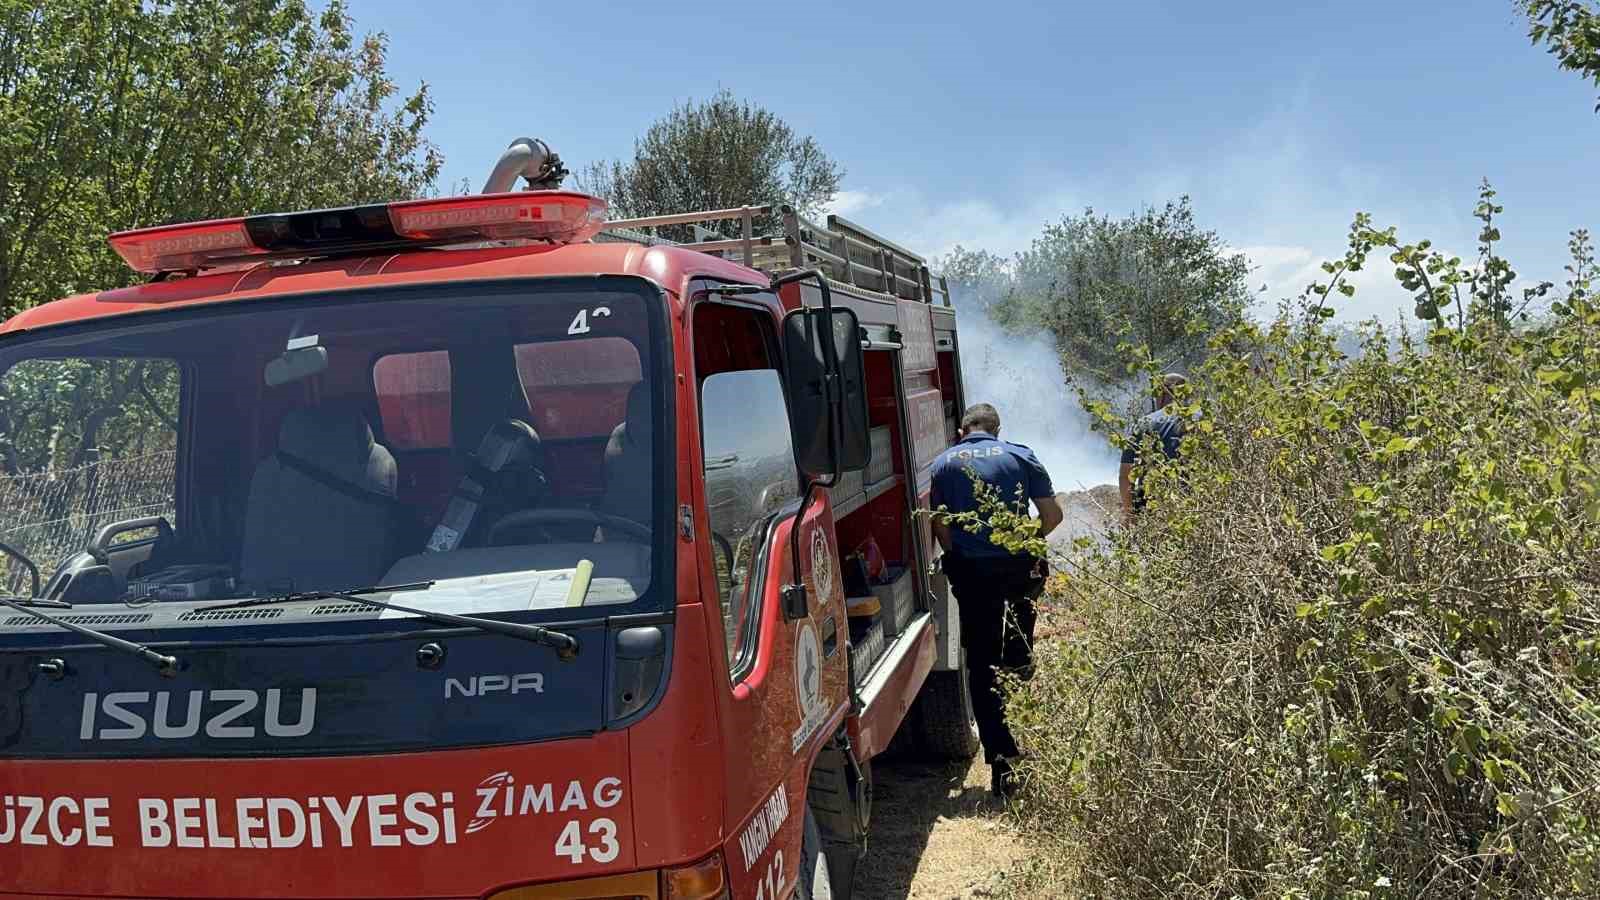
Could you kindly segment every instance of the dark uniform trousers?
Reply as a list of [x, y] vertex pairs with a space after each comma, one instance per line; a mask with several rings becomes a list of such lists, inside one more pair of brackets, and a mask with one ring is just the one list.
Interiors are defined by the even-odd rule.
[[997, 670], [1015, 674], [1024, 680], [1032, 676], [1032, 648], [1036, 616], [1034, 602], [1043, 589], [1043, 578], [1036, 574], [1037, 561], [1031, 558], [967, 558], [948, 552], [943, 557], [943, 568], [958, 604], [962, 645], [965, 650], [974, 715], [987, 761], [992, 764], [998, 757], [1013, 758], [1019, 754], [1016, 742], [1004, 718], [1004, 706], [998, 691]]

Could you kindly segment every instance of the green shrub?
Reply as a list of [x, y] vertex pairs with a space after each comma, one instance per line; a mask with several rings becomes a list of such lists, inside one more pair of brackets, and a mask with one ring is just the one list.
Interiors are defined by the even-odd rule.
[[[1072, 625], [1069, 636], [1040, 648], [1036, 675], [1011, 693], [1011, 715], [1030, 754], [1022, 814], [1044, 850], [1023, 878], [1040, 896], [1159, 897], [1593, 897], [1600, 894], [1600, 555], [1600, 305], [1591, 293], [1592, 253], [1587, 234], [1574, 234], [1568, 283], [1512, 292], [1513, 271], [1495, 252], [1494, 193], [1484, 186], [1480, 256], [1471, 267], [1356, 218], [1349, 253], [1268, 328], [1246, 325], [1219, 336], [1180, 403], [1196, 416], [1179, 464], [1149, 470], [1150, 508], [1104, 548], [1058, 563], [1065, 573], [1054, 599]], [[1386, 253], [1430, 330], [1416, 341], [1369, 327], [1364, 352], [1345, 358], [1325, 326], [1336, 300], [1353, 292], [1345, 277]], [[1542, 300], [1549, 307], [1530, 325], [1522, 308]], [[1124, 425], [1100, 407], [1102, 422], [1115, 432]]]

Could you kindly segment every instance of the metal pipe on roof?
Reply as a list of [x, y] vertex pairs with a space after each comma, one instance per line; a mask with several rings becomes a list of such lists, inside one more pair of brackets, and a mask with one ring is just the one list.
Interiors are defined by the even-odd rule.
[[529, 190], [555, 189], [560, 187], [563, 179], [569, 173], [558, 156], [543, 140], [523, 137], [514, 140], [495, 165], [482, 190], [484, 194], [508, 192], [514, 188], [519, 177], [527, 178]]

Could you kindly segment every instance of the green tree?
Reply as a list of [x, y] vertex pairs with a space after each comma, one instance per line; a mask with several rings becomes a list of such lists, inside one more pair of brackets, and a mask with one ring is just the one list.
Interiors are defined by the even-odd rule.
[[358, 38], [340, 0], [315, 15], [302, 0], [0, 0], [0, 312], [6, 315], [67, 293], [127, 284], [134, 278], [101, 240], [110, 231], [180, 221], [418, 196], [431, 189], [442, 159], [421, 133], [432, 109], [425, 84], [403, 98], [385, 70], [385, 39], [380, 33]]
[[1183, 369], [1204, 358], [1208, 336], [1243, 319], [1252, 297], [1247, 258], [1227, 251], [1218, 235], [1197, 225], [1188, 197], [1179, 200], [1116, 220], [1090, 210], [1046, 227], [1030, 247], [1010, 260], [959, 248], [941, 262], [942, 270], [1000, 325], [1016, 332], [1043, 330], [1052, 335], [1066, 372], [1107, 384], [1123, 381], [1131, 360], [1129, 346], [1143, 347], [1160, 366]]
[[[812, 137], [798, 135], [792, 127], [771, 111], [722, 91], [705, 102], [687, 101], [651, 125], [636, 142], [632, 159], [593, 162], [579, 174], [578, 183], [583, 189], [608, 199], [614, 217], [637, 217], [755, 205], [792, 205], [804, 213], [815, 214], [836, 194], [844, 173]], [[691, 229], [662, 229], [662, 237], [692, 241]], [[778, 220], [770, 216], [757, 219], [758, 233], [770, 232]], [[719, 230], [730, 237], [739, 234], [738, 222], [723, 223]]]
[[955, 301], [965, 309], [977, 309], [987, 316], [1012, 288], [1013, 265], [1011, 261], [985, 250], [971, 250], [958, 245], [946, 255], [936, 260], [932, 267], [946, 279]]
[[[1576, 72], [1600, 86], [1600, 8], [1584, 0], [1515, 0], [1514, 7], [1528, 19], [1530, 40], [1536, 45], [1541, 44], [1558, 59], [1560, 68]], [[1600, 100], [1595, 109], [1600, 112]]]

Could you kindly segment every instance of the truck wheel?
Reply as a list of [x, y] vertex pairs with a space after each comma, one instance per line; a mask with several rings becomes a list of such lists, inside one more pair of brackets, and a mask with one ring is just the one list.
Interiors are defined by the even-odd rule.
[[964, 652], [959, 670], [930, 672], [902, 728], [909, 726], [915, 755], [932, 760], [970, 760], [980, 749], [971, 700]]
[[845, 756], [846, 750], [831, 743], [819, 756], [813, 768], [808, 785], [808, 813], [817, 823], [824, 853], [828, 858], [831, 877], [831, 896], [843, 900], [851, 898], [856, 865], [866, 853], [872, 794], [870, 761], [859, 763], [861, 778], [856, 780]]
[[813, 814], [807, 808], [804, 819], [801, 854], [801, 863], [795, 896], [796, 900], [833, 900], [833, 894], [828, 856], [823, 850], [823, 842]]

